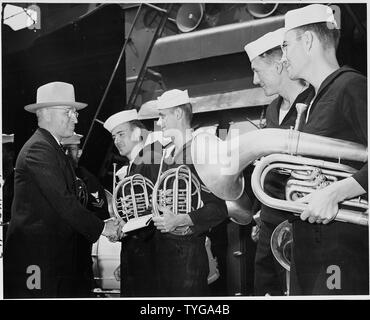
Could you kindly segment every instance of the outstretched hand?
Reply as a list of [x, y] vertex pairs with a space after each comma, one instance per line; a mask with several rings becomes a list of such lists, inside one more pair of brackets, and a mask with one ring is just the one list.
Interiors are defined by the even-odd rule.
[[122, 234], [122, 229], [125, 223], [122, 218], [112, 218], [107, 220], [106, 220], [104, 228], [102, 235], [106, 236], [111, 242], [115, 242], [121, 239], [123, 235]]

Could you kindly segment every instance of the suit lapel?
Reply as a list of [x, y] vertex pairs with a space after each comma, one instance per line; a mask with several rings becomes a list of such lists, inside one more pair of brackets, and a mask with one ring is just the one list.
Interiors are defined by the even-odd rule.
[[57, 156], [64, 176], [65, 176], [67, 185], [69, 190], [75, 194], [75, 186], [76, 176], [73, 168], [71, 163], [68, 158], [65, 154], [62, 148], [51, 134], [50, 132], [44, 129], [40, 128], [38, 128], [38, 133], [42, 138], [44, 140], [51, 145], [55, 150]]

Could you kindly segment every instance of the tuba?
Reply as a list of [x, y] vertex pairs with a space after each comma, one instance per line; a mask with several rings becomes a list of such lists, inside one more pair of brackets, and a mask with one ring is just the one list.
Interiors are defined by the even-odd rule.
[[[309, 176], [309, 172], [314, 168], [319, 168], [324, 175], [333, 176], [337, 179], [349, 177], [356, 171], [352, 168], [342, 164], [303, 157], [328, 158], [363, 162], [367, 162], [367, 148], [362, 145], [352, 142], [309, 134], [293, 130], [279, 129], [264, 129], [245, 133], [239, 136], [237, 132], [231, 132], [227, 140], [223, 141], [212, 135], [203, 132], [194, 137], [191, 150], [193, 163], [201, 179], [216, 196], [226, 200], [234, 200], [241, 197], [244, 187], [244, 180], [241, 171], [256, 160], [264, 157], [256, 166], [252, 175], [252, 188], [257, 198], [268, 206], [298, 214], [304, 211], [307, 204], [271, 198], [263, 192], [263, 181], [267, 171], [273, 168], [282, 170], [295, 171], [299, 174]], [[353, 199], [342, 203], [335, 220], [363, 225], [368, 225], [368, 207], [366, 203], [357, 199]], [[329, 176], [328, 182], [333, 179]]]
[[[307, 158], [288, 155], [274, 154], [261, 159], [256, 166], [252, 176], [252, 187], [258, 199], [266, 205], [273, 208], [299, 214], [303, 212], [306, 205], [301, 202], [295, 202], [300, 198], [318, 189], [324, 188], [334, 182], [351, 176], [357, 171], [351, 167], [342, 164]], [[368, 203], [360, 197], [340, 202], [340, 208], [334, 220], [368, 226]], [[275, 199], [267, 195], [263, 190], [264, 179], [268, 172], [274, 169], [277, 169], [290, 175], [289, 179], [286, 186], [286, 200]]]
[[287, 219], [277, 226], [273, 232], [270, 240], [271, 250], [275, 258], [284, 269], [289, 272], [290, 271], [291, 255], [292, 243], [293, 239], [292, 232], [292, 226]]
[[151, 197], [153, 189], [153, 183], [147, 178], [139, 174], [135, 174], [125, 178], [118, 183], [114, 188], [112, 196], [112, 203], [113, 211], [115, 216], [124, 220], [126, 224], [122, 227], [122, 232], [127, 232], [145, 227], [150, 223], [152, 215], [151, 214]]
[[[172, 210], [174, 214], [185, 214], [198, 209], [203, 206], [201, 198], [201, 186], [199, 181], [195, 175], [191, 171], [189, 167], [185, 165], [180, 165], [179, 167], [170, 169], [160, 175], [157, 182], [154, 187], [152, 197], [153, 215], [158, 216], [160, 215], [161, 207], [168, 206]], [[189, 226], [178, 226], [172, 233], [176, 235], [185, 235], [190, 233], [191, 231]]]
[[292, 231], [292, 227], [291, 223], [287, 220], [285, 220], [276, 227], [272, 234], [270, 241], [270, 245], [272, 253], [273, 253], [274, 257], [285, 270], [286, 280], [286, 288], [285, 295], [289, 295], [290, 279], [290, 269], [292, 252], [293, 236]]

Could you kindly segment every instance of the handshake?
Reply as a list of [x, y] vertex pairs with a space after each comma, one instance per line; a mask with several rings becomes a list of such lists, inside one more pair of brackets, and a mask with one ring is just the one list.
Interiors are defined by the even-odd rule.
[[123, 219], [114, 217], [109, 219], [105, 220], [105, 225], [102, 234], [103, 235], [108, 238], [111, 242], [115, 242], [119, 240], [123, 237], [123, 234], [122, 229], [125, 224], [124, 220]]

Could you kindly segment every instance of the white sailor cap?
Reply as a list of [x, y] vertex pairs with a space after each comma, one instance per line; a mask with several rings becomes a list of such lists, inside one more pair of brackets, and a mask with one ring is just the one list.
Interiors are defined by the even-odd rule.
[[330, 23], [330, 27], [338, 29], [338, 25], [335, 19], [333, 11], [331, 7], [326, 5], [320, 4], [313, 4], [297, 9], [288, 11], [285, 15], [285, 26], [286, 32], [294, 28], [299, 27], [305, 25], [324, 22]]
[[272, 32], [267, 33], [261, 37], [254, 41], [247, 44], [244, 48], [248, 56], [250, 61], [251, 61], [258, 56], [273, 48], [280, 46], [283, 42], [284, 38], [285, 30], [283, 27]]
[[127, 110], [119, 112], [111, 116], [106, 120], [104, 124], [104, 128], [110, 132], [117, 126], [124, 123], [134, 120], [138, 120], [138, 114], [136, 109], [130, 109], [132, 110]]
[[158, 107], [157, 105], [158, 110], [170, 108], [178, 106], [185, 104], [190, 103], [190, 99], [188, 94], [188, 90], [184, 90], [184, 91], [178, 89], [174, 89], [165, 92], [159, 97], [157, 99], [158, 103]]
[[64, 145], [79, 145], [81, 141], [80, 141], [83, 136], [84, 135], [78, 134], [74, 132], [72, 136], [67, 138], [62, 139], [61, 144]]
[[2, 137], [2, 143], [14, 143], [14, 134], [4, 134], [3, 132]]

